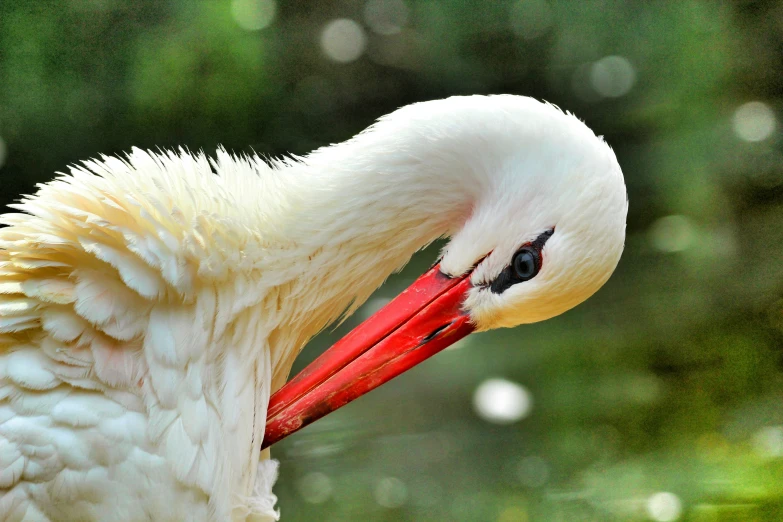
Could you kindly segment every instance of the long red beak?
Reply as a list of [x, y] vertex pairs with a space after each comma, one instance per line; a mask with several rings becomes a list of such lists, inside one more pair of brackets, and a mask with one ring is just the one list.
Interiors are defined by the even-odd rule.
[[269, 404], [266, 428], [262, 449], [268, 447], [305, 426], [350, 402], [418, 364], [469, 334], [474, 328], [460, 308], [471, 285], [468, 274], [458, 278], [451, 278], [441, 273], [438, 264], [433, 267], [396, 298], [325, 352], [272, 396]]

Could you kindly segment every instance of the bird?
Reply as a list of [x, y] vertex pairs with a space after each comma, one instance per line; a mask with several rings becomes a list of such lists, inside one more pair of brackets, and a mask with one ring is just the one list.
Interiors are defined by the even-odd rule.
[[[612, 148], [577, 117], [551, 104], [521, 95], [471, 95], [419, 102], [394, 110], [349, 140], [319, 148], [306, 155], [272, 158], [217, 150], [212, 157], [184, 149], [147, 151], [135, 148], [123, 156], [103, 156], [76, 164], [21, 199], [0, 217], [0, 384], [0, 521], [171, 521], [278, 520], [280, 514], [272, 488], [279, 468], [267, 446], [361, 395], [469, 333], [533, 323], [559, 315], [593, 295], [615, 271], [624, 247], [628, 200], [622, 171]], [[413, 254], [439, 238], [448, 238], [435, 265], [402, 294], [286, 384], [295, 357], [313, 335], [354, 312], [389, 275], [401, 269]]]

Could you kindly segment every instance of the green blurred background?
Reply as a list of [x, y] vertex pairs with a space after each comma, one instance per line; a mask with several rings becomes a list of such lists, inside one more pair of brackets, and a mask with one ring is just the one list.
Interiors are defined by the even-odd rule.
[[[283, 469], [276, 489], [285, 520], [472, 521], [783, 521], [783, 160], [779, 117], [783, 103], [783, 2], [632, 1], [238, 0], [229, 1], [1, 0], [0, 5], [0, 203], [6, 204], [72, 163], [101, 153], [118, 155], [132, 147], [186, 147], [213, 152], [219, 143], [236, 152], [299, 153], [352, 136], [379, 116], [412, 102], [468, 93], [518, 93], [546, 99], [576, 113], [613, 146], [624, 169], [630, 197], [627, 248], [616, 274], [594, 299], [547, 323], [475, 336], [274, 447]], [[345, 325], [314, 340], [299, 359], [295, 371], [414, 279], [437, 255], [429, 248], [391, 280]]]

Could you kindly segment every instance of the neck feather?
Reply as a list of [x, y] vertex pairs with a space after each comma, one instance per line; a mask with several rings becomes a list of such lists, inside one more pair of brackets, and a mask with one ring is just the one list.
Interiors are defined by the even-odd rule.
[[388, 134], [366, 132], [347, 142], [320, 149], [299, 161], [285, 166], [282, 173], [286, 180], [283, 189], [286, 210], [278, 227], [288, 246], [283, 256], [277, 256], [280, 270], [291, 275], [286, 284], [278, 287], [280, 301], [286, 303], [285, 326], [281, 331], [296, 332], [296, 339], [281, 339], [283, 358], [275, 363], [277, 380], [284, 379], [296, 354], [311, 336], [338, 318], [346, 309], [351, 314], [392, 273], [402, 268], [415, 252], [440, 237], [449, 235], [462, 226], [472, 210], [474, 200], [465, 168], [419, 157], [399, 139], [389, 139]]

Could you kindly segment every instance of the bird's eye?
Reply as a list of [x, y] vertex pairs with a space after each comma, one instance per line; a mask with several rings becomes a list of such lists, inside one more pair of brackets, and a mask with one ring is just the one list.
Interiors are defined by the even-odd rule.
[[532, 279], [538, 272], [540, 268], [540, 259], [538, 251], [529, 247], [524, 247], [515, 254], [512, 265], [516, 282], [523, 282]]
[[527, 244], [519, 249], [514, 255], [509, 265], [491, 282], [489, 286], [492, 292], [499, 294], [515, 284], [531, 280], [538, 274], [542, 266], [541, 250], [544, 242], [551, 235], [551, 231], [542, 241], [537, 240]]

